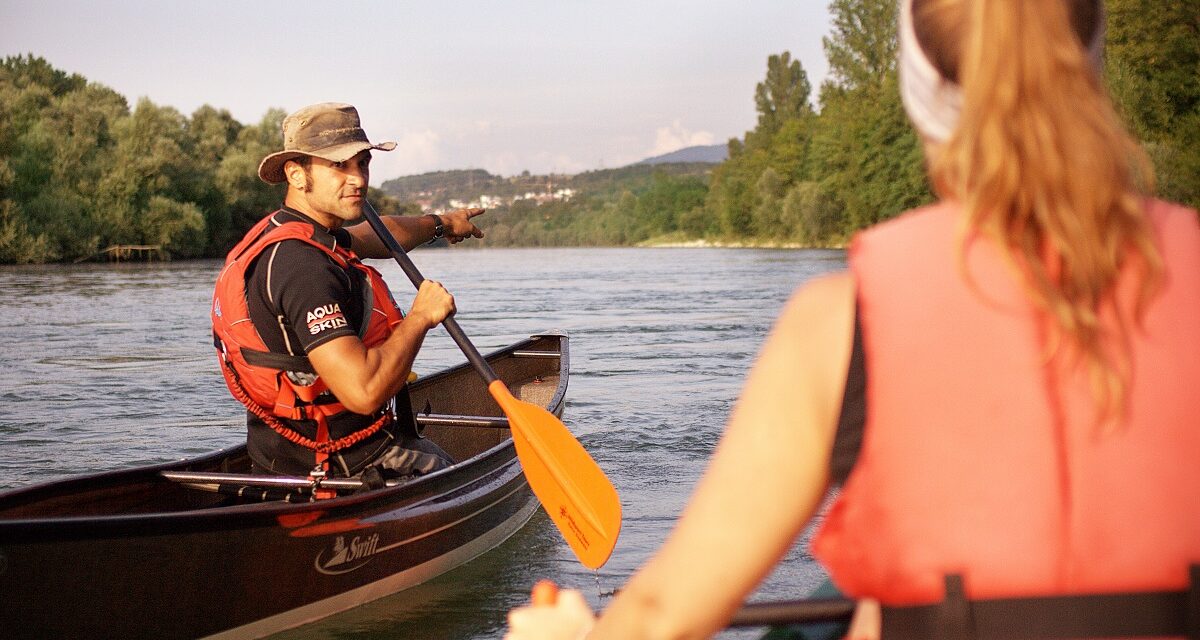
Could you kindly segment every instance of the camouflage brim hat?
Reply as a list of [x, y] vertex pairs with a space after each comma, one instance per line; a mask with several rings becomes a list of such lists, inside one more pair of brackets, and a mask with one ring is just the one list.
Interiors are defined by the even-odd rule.
[[285, 150], [267, 155], [260, 164], [258, 172], [260, 178], [270, 184], [283, 183], [286, 178], [283, 171], [284, 164], [288, 161], [304, 155], [313, 156], [333, 162], [342, 162], [367, 149], [389, 151], [396, 147], [396, 142], [370, 143], [360, 124], [359, 114], [352, 105], [340, 103], [322, 103], [305, 107], [286, 117], [282, 123]]

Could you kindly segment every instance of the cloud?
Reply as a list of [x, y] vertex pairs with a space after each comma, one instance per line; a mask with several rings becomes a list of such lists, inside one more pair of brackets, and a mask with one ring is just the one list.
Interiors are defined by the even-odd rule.
[[476, 120], [471, 123], [470, 127], [466, 133], [461, 134], [464, 138], [468, 135], [478, 135], [487, 136], [491, 134], [492, 130], [492, 123], [488, 120]]
[[527, 170], [534, 174], [573, 174], [581, 172], [589, 168], [585, 164], [576, 160], [568, 154], [543, 151], [535, 151], [519, 154], [508, 151], [484, 155], [483, 166], [491, 173], [503, 176], [513, 176]]
[[656, 130], [656, 138], [653, 148], [648, 151], [648, 156], [657, 156], [691, 146], [710, 145], [714, 143], [714, 137], [712, 133], [707, 131], [690, 131], [682, 126], [680, 119], [675, 119], [670, 126], [660, 127]]
[[[372, 173], [383, 180], [398, 176], [423, 173], [438, 165], [442, 159], [441, 136], [430, 128], [417, 131], [405, 131], [397, 141], [397, 148], [391, 152], [377, 152], [373, 154]], [[382, 180], [373, 180], [374, 183]]]

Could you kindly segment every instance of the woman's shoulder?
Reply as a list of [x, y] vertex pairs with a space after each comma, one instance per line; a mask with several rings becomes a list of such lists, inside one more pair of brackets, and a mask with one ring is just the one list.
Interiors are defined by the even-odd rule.
[[1154, 198], [1148, 198], [1146, 202], [1146, 210], [1148, 215], [1155, 219], [1170, 223], [1191, 226], [1200, 225], [1200, 216], [1196, 209], [1181, 204]]
[[951, 250], [957, 240], [960, 206], [950, 201], [941, 201], [907, 211], [855, 233], [849, 246], [848, 256], [852, 264], [866, 259], [879, 260], [884, 264], [918, 255]]
[[855, 240], [877, 238], [909, 233], [926, 233], [939, 228], [952, 228], [962, 208], [953, 201], [943, 200], [905, 211], [862, 230], [855, 234]]

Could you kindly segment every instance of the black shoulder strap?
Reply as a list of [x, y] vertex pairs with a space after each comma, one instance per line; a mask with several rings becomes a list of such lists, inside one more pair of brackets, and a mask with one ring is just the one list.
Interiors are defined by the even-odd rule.
[[863, 442], [866, 412], [866, 397], [867, 375], [863, 345], [861, 321], [856, 304], [851, 355], [844, 390], [841, 408], [829, 465], [832, 482], [838, 486], [845, 483], [858, 460]]

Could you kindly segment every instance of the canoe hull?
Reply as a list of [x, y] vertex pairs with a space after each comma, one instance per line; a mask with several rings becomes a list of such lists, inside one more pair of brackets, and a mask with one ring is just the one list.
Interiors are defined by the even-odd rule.
[[[403, 485], [311, 503], [243, 503], [164, 511], [157, 504], [172, 499], [230, 500], [172, 484], [158, 476], [162, 470], [240, 471], [246, 465], [243, 446], [191, 461], [70, 479], [0, 495], [0, 592], [6, 595], [0, 618], [6, 637], [255, 638], [303, 624], [424, 582], [497, 546], [524, 525], [538, 506], [525, 480], [507, 431], [490, 427], [470, 428], [446, 426], [427, 428], [426, 435], [441, 443], [444, 437], [460, 455], [475, 453], [455, 466]], [[509, 385], [554, 384], [554, 390], [544, 397], [548, 409], [561, 414], [567, 374], [566, 336], [539, 336], [488, 356]], [[456, 367], [413, 386], [413, 395], [439, 413], [454, 403], [469, 372]], [[135, 502], [143, 491], [144, 513], [87, 513], [104, 507], [75, 505], [69, 516], [37, 516], [42, 512], [67, 511], [70, 500], [79, 500], [85, 487], [97, 504], [110, 495], [126, 493], [113, 501]], [[458, 415], [499, 416], [482, 400], [476, 412]], [[507, 362], [516, 351], [533, 356], [520, 363]], [[173, 492], [171, 499], [153, 493], [160, 490]]]

